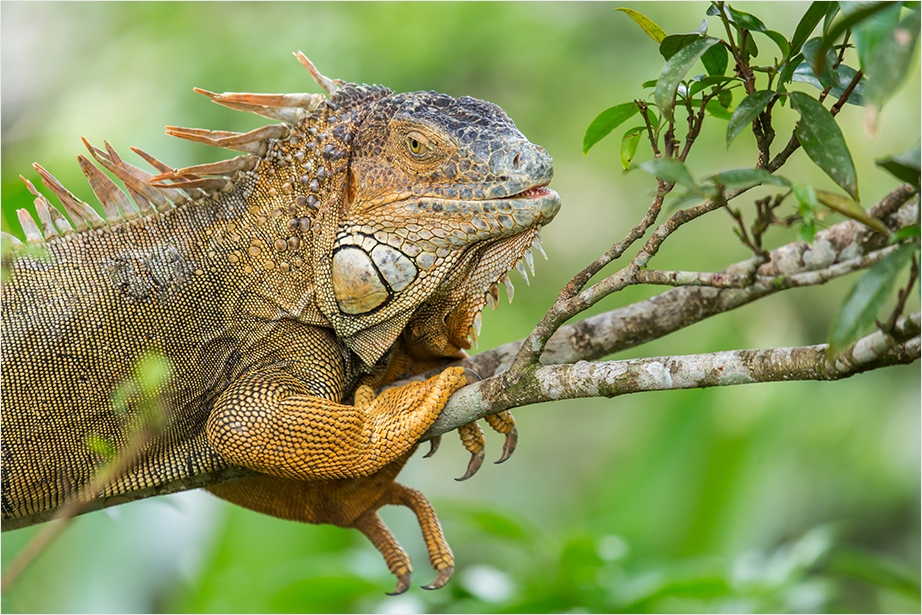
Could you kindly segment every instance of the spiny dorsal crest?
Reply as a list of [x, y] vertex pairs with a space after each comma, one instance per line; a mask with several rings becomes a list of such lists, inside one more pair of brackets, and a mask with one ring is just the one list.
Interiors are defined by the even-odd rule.
[[[223, 161], [183, 168], [173, 168], [140, 149], [131, 148], [158, 172], [152, 174], [124, 161], [107, 141], [104, 149], [94, 147], [84, 137], [83, 141], [94, 161], [124, 183], [124, 191], [85, 156], [78, 156], [78, 162], [102, 208], [104, 217], [74, 195], [37, 162], [33, 165], [45, 186], [58, 198], [70, 220], [44, 196], [36, 188], [27, 178], [21, 177], [35, 198], [34, 202], [40, 223], [36, 224], [28, 210], [17, 210], [17, 214], [28, 243], [40, 242], [158, 214], [200, 199], [232, 191], [239, 179], [254, 170], [276, 142], [289, 137], [292, 128], [314, 118], [325, 109], [334, 112], [360, 103], [370, 97], [378, 97], [391, 93], [385, 87], [350, 84], [323, 76], [303, 53], [298, 51], [294, 55], [327, 94], [288, 94], [216, 93], [197, 88], [193, 91], [209, 97], [213, 102], [232, 109], [253, 113], [282, 123], [262, 127], [245, 133], [167, 126], [165, 134], [245, 154]], [[22, 243], [11, 235], [3, 233], [3, 240], [15, 246]]]

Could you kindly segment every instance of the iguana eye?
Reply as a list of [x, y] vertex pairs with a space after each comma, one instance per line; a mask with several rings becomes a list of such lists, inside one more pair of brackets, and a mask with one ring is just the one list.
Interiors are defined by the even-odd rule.
[[406, 139], [407, 147], [409, 151], [414, 157], [421, 158], [426, 156], [430, 150], [428, 143], [424, 137], [417, 133], [410, 133]]

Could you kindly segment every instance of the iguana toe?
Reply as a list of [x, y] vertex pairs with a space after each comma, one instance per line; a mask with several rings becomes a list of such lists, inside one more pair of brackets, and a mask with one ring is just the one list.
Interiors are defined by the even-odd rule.
[[434, 436], [430, 441], [430, 447], [429, 451], [425, 454], [423, 458], [428, 458], [433, 456], [437, 451], [441, 443], [441, 436]]
[[486, 417], [486, 421], [494, 431], [505, 435], [505, 439], [502, 454], [500, 458], [495, 463], [502, 463], [508, 459], [514, 452], [517, 444], [518, 435], [514, 419], [510, 412], [506, 411], [503, 411]]
[[515, 450], [517, 444], [518, 436], [517, 430], [514, 426], [505, 436], [505, 439], [502, 454], [500, 458], [494, 463], [498, 464], [502, 463], [509, 459]]
[[429, 590], [436, 590], [442, 588], [450, 579], [453, 573], [454, 568], [453, 566], [449, 566], [438, 571], [438, 575], [434, 581], [428, 585], [422, 587], [422, 589]]
[[411, 573], [407, 573], [398, 576], [397, 584], [394, 591], [386, 594], [392, 596], [400, 595], [406, 591], [409, 587], [411, 580]]
[[455, 479], [458, 481], [462, 481], [466, 480], [475, 474], [479, 469], [483, 463], [485, 446], [483, 432], [479, 425], [475, 421], [459, 427], [458, 432], [463, 445], [472, 455], [465, 473], [462, 477]]

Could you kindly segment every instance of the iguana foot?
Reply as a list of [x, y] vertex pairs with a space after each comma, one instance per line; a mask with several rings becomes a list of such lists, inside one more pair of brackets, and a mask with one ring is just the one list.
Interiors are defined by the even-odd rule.
[[376, 503], [375, 507], [362, 514], [352, 525], [364, 533], [383, 556], [390, 570], [398, 579], [396, 589], [389, 595], [395, 595], [405, 592], [409, 585], [412, 571], [409, 558], [383, 523], [377, 513], [377, 509], [384, 505], [401, 505], [410, 508], [417, 516], [429, 556], [430, 563], [437, 572], [436, 579], [423, 589], [437, 589], [443, 587], [452, 575], [454, 567], [453, 555], [446, 541], [434, 509], [420, 492], [394, 482]]
[[268, 475], [256, 475], [208, 487], [208, 491], [221, 498], [256, 511], [282, 518], [309, 523], [329, 523], [342, 527], [355, 528], [362, 532], [382, 555], [389, 570], [398, 580], [392, 596], [407, 591], [411, 581], [412, 568], [410, 559], [377, 513], [385, 505], [405, 506], [411, 509], [418, 519], [431, 564], [437, 573], [436, 579], [425, 588], [436, 589], [445, 585], [452, 574], [454, 563], [452, 552], [446, 541], [434, 509], [420, 492], [396, 483], [394, 479], [413, 452], [412, 448], [405, 455], [373, 475], [359, 478], [323, 481], [304, 481]]
[[471, 422], [458, 428], [458, 432], [464, 447], [472, 454], [466, 471], [464, 475], [454, 480], [461, 481], [467, 480], [477, 472], [483, 463], [485, 443], [482, 428], [475, 422]]
[[411, 580], [411, 573], [406, 573], [408, 574], [398, 576], [398, 581], [394, 591], [392, 592], [386, 592], [386, 595], [393, 596], [399, 595], [405, 592], [409, 587]]
[[454, 567], [454, 561], [452, 551], [448, 545], [437, 517], [435, 511], [422, 493], [395, 482], [390, 490], [391, 495], [395, 498], [391, 503], [404, 505], [411, 509], [417, 517], [427, 549], [431, 566], [438, 572], [436, 579], [423, 589], [438, 589], [445, 585], [451, 577]]
[[388, 595], [398, 595], [403, 593], [409, 588], [412, 572], [410, 559], [380, 518], [375, 509], [366, 512], [356, 520], [353, 526], [366, 536], [383, 556], [390, 572], [397, 577], [397, 584], [393, 592], [388, 593]]
[[[463, 445], [472, 455], [465, 474], [455, 480], [460, 481], [466, 480], [477, 472], [483, 463], [485, 443], [482, 430], [476, 422], [472, 422], [461, 427], [458, 430]], [[505, 435], [503, 450], [501, 456], [495, 463], [502, 463], [510, 457], [516, 448], [518, 437], [514, 419], [509, 411], [502, 411], [484, 418], [493, 430]], [[425, 457], [431, 456], [437, 448], [436, 444]]]
[[495, 463], [499, 464], [509, 459], [515, 450], [517, 444], [518, 436], [517, 430], [514, 419], [509, 411], [502, 411], [492, 415], [488, 415], [485, 419], [492, 429], [497, 432], [505, 435], [505, 439], [502, 454], [500, 458]]

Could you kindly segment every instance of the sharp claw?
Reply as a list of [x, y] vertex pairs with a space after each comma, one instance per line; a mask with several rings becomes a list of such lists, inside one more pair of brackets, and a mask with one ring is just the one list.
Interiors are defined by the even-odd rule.
[[438, 571], [438, 574], [435, 580], [430, 584], [426, 586], [422, 586], [422, 589], [429, 590], [434, 590], [442, 588], [450, 579], [453, 573], [453, 567], [449, 566]]
[[436, 436], [430, 440], [430, 450], [422, 458], [428, 458], [434, 455], [438, 449], [441, 442], [442, 436]]
[[484, 455], [483, 451], [478, 453], [473, 453], [466, 471], [462, 477], [454, 479], [460, 482], [468, 479], [476, 473], [482, 465], [484, 459]]
[[405, 592], [409, 587], [411, 579], [411, 573], [406, 573], [408, 574], [401, 575], [397, 577], [398, 581], [396, 587], [394, 591], [386, 594], [386, 595], [393, 596], [399, 595]]
[[510, 432], [506, 434], [502, 454], [500, 458], [494, 463], [498, 464], [502, 463], [510, 458], [516, 449], [518, 437], [517, 429], [514, 425]]
[[467, 384], [472, 384], [480, 381], [484, 379], [477, 373], [473, 370], [469, 368], [464, 368], [464, 373], [466, 380]]

